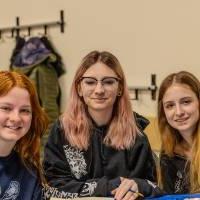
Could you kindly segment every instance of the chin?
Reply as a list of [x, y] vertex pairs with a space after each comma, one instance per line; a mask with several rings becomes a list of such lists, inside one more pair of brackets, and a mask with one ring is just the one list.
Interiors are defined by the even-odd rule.
[[93, 108], [92, 109], [92, 110], [101, 111], [106, 110], [106, 108], [102, 107], [95, 107]]
[[19, 138], [13, 137], [8, 137], [4, 138], [4, 142], [5, 141], [10, 143], [11, 142], [16, 142], [20, 139]]
[[5, 135], [5, 140], [14, 142], [15, 140], [15, 142], [21, 139], [25, 134], [23, 133], [9, 133], [6, 137]]
[[176, 129], [180, 132], [185, 132], [191, 129], [189, 128], [191, 127], [187, 127], [181, 128], [180, 127]]

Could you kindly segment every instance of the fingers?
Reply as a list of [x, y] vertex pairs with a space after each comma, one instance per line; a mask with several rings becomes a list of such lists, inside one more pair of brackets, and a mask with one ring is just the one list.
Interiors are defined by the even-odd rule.
[[117, 200], [129, 200], [136, 199], [138, 196], [138, 192], [137, 194], [138, 189], [137, 185], [134, 180], [130, 180], [130, 179], [123, 178], [123, 180], [120, 185], [115, 191], [115, 196], [113, 197]]
[[133, 180], [124, 179], [121, 183], [117, 189], [117, 190], [114, 197], [115, 199], [120, 200], [125, 196], [129, 189], [130, 188], [131, 188], [133, 184], [132, 181]]
[[111, 194], [114, 196], [116, 194], [117, 188], [113, 190], [112, 189]]
[[121, 183], [125, 178], [124, 177], [120, 177]]
[[128, 191], [122, 199], [123, 200], [134, 200], [138, 198], [138, 197], [137, 193], [134, 193], [130, 191]]

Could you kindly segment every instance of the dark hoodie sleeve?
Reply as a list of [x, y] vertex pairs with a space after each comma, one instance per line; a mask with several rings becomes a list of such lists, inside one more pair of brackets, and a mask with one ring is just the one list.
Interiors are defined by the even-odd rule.
[[72, 172], [66, 157], [63, 146], [65, 145], [64, 138], [62, 136], [62, 131], [59, 122], [56, 122], [52, 128], [51, 132], [49, 136], [48, 141], [45, 147], [43, 164], [46, 178], [48, 182], [49, 186], [44, 189], [44, 196], [49, 197], [70, 198], [88, 196], [108, 196], [108, 190], [110, 182], [107, 177], [103, 177], [98, 179], [91, 179], [87, 178], [87, 174], [85, 174], [83, 178], [76, 178]]
[[[134, 167], [133, 173], [134, 173], [133, 175], [134, 179], [138, 186], [139, 192], [143, 194], [146, 197], [150, 197], [159, 196], [165, 194], [165, 192], [158, 187], [157, 182], [156, 166], [152, 151], [149, 143], [148, 138], [144, 132], [143, 131], [149, 123], [149, 121], [145, 118], [137, 113], [134, 113], [137, 125], [141, 132], [141, 133], [142, 134], [137, 137], [136, 142], [132, 151], [132, 155], [134, 159], [134, 162], [138, 164]], [[134, 175], [135, 173], [137, 175], [135, 177]]]
[[136, 123], [142, 134], [138, 136], [132, 152], [132, 156], [135, 160], [133, 162], [137, 163], [134, 170], [133, 171], [133, 175], [134, 179], [138, 186], [139, 192], [143, 194], [146, 197], [152, 197], [159, 196], [165, 194], [165, 192], [158, 187], [157, 182], [157, 177], [155, 159], [154, 159], [150, 144], [148, 138], [144, 132], [143, 132], [145, 128], [149, 125], [149, 120], [148, 120], [142, 116], [135, 112], [134, 111], [134, 115], [136, 122]]
[[38, 183], [35, 188], [34, 190], [34, 194], [33, 195], [32, 200], [41, 200], [42, 198], [42, 186]]
[[139, 134], [141, 135], [138, 134], [134, 145], [130, 151], [129, 150], [130, 155], [130, 159], [129, 164], [132, 170], [131, 171], [131, 176], [134, 177], [145, 179], [147, 179], [153, 182], [156, 182], [157, 177], [156, 176], [156, 167], [155, 162], [153, 158], [152, 151], [146, 135], [142, 133]]
[[134, 149], [132, 153], [132, 155], [136, 160], [134, 162], [138, 164], [134, 167], [133, 173], [137, 174], [135, 175], [137, 176], [132, 175], [134, 179], [138, 186], [139, 192], [143, 194], [145, 197], [149, 197], [158, 196], [164, 194], [164, 192], [157, 186], [156, 181], [157, 183], [156, 167], [151, 148], [146, 135], [145, 134], [143, 135], [138, 137], [136, 141]]

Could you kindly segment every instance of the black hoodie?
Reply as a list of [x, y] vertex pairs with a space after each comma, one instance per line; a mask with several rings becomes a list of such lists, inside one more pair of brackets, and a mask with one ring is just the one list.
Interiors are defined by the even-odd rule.
[[[90, 145], [87, 151], [81, 151], [71, 146], [64, 137], [64, 133], [58, 120], [54, 125], [49, 136], [49, 138], [45, 148], [44, 163], [45, 174], [50, 187], [46, 189], [46, 197], [57, 197], [70, 198], [88, 196], [100, 196], [105, 197], [112, 196], [110, 192], [120, 185], [120, 177], [124, 177], [135, 180], [138, 184], [139, 192], [146, 196], [152, 196], [160, 192], [158, 187], [154, 183], [156, 180], [156, 171], [155, 164], [149, 142], [145, 134], [137, 134], [135, 144], [129, 149], [121, 150], [117, 150], [104, 144], [103, 139], [106, 134], [107, 126], [94, 126]], [[139, 128], [144, 129], [149, 122], [141, 116], [135, 113], [136, 122]]]

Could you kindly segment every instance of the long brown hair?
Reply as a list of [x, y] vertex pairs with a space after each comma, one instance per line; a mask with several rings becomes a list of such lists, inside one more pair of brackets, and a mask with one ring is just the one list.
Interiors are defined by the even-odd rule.
[[38, 98], [37, 93], [33, 85], [29, 79], [24, 75], [17, 72], [1, 71], [0, 74], [0, 96], [3, 96], [7, 94], [12, 88], [17, 87], [27, 90], [30, 96], [30, 99], [32, 111], [32, 120], [30, 128], [28, 132], [21, 139], [17, 141], [14, 147], [15, 151], [18, 152], [19, 155], [22, 161], [28, 169], [36, 169], [38, 175], [41, 182], [43, 181], [42, 169], [40, 161], [40, 140], [42, 136], [47, 128], [48, 124], [48, 120], [47, 116], [41, 107]]
[[[163, 97], [167, 89], [174, 83], [184, 84], [189, 86], [189, 87], [196, 95], [199, 100], [199, 105], [200, 103], [200, 83], [198, 79], [192, 74], [188, 72], [184, 71], [181, 71], [177, 73], [173, 73], [167, 76], [163, 81], [160, 86], [158, 98], [158, 124], [161, 136], [162, 145], [161, 146], [161, 152], [168, 155], [169, 156], [173, 156], [176, 145], [181, 145], [182, 138], [181, 138], [179, 133], [178, 132], [178, 131], [171, 127], [168, 123], [164, 112], [163, 103]], [[200, 192], [200, 137], [200, 123], [198, 120], [196, 131], [193, 135], [192, 156], [190, 164], [190, 192], [194, 193], [195, 192]], [[199, 111], [200, 113], [200, 109], [199, 107]], [[162, 181], [162, 176], [161, 179]]]
[[134, 144], [136, 135], [138, 130], [133, 116], [132, 109], [124, 73], [120, 64], [118, 60], [115, 56], [110, 53], [105, 51], [101, 52], [97, 51], [93, 51], [86, 55], [83, 59], [76, 73], [72, 84], [69, 102], [66, 111], [63, 116], [62, 120], [65, 132], [65, 136], [72, 146], [76, 147], [80, 149], [87, 149], [89, 144], [89, 140], [91, 135], [92, 123], [90, 118], [87, 112], [87, 108], [82, 98], [78, 94], [78, 88], [80, 83], [80, 79], [86, 71], [88, 69], [93, 65], [98, 62], [104, 63], [106, 65], [114, 71], [120, 80], [119, 85], [120, 91], [120, 95], [118, 96], [114, 105], [114, 109], [112, 119], [109, 126], [108, 131], [104, 139], [104, 143], [118, 149], [130, 148]]

